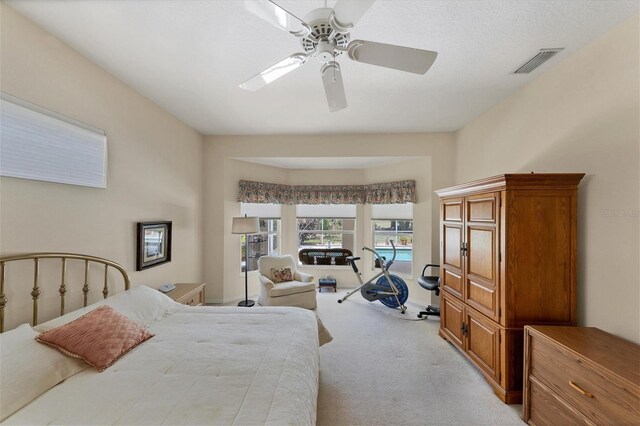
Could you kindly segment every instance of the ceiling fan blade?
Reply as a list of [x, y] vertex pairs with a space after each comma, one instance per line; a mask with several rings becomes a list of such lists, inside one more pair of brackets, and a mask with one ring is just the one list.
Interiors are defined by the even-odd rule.
[[279, 6], [270, 0], [245, 0], [244, 5], [246, 9], [255, 15], [270, 23], [280, 29], [292, 34], [297, 37], [306, 37], [311, 31], [309, 26], [300, 19], [283, 8]]
[[242, 88], [249, 91], [255, 91], [267, 85], [281, 77], [293, 71], [303, 65], [307, 60], [307, 55], [301, 53], [297, 53], [288, 57], [247, 80], [239, 85]]
[[387, 44], [368, 41], [355, 40], [348, 44], [348, 56], [355, 61], [399, 70], [419, 74], [425, 74], [430, 68], [436, 59], [437, 52]]
[[321, 74], [329, 107], [330, 111], [333, 112], [341, 110], [347, 107], [347, 104], [345, 92], [339, 64], [334, 61], [328, 61], [321, 69]]
[[334, 16], [337, 21], [338, 26], [343, 27], [346, 32], [359, 21], [375, 1], [376, 0], [338, 0], [333, 9], [334, 11]]

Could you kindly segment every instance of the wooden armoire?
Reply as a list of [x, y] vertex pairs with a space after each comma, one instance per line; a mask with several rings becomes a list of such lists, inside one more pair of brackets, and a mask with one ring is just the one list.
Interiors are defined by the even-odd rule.
[[454, 345], [480, 370], [501, 400], [507, 403], [521, 403], [523, 392], [523, 326], [532, 324], [576, 325], [577, 187], [584, 174], [533, 174], [506, 174], [435, 191], [440, 198], [441, 317], [440, 335]]

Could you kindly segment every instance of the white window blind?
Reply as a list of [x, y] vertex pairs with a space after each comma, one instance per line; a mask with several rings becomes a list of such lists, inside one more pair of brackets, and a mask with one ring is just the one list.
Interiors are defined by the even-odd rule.
[[241, 203], [241, 215], [246, 215], [250, 217], [269, 218], [281, 218], [281, 205], [279, 204], [248, 203]]
[[100, 188], [106, 188], [107, 182], [106, 134], [100, 130], [3, 93], [0, 99], [0, 175], [13, 177]]
[[413, 219], [413, 203], [408, 203], [404, 204], [371, 204], [371, 219]]
[[314, 217], [319, 218], [356, 218], [356, 205], [354, 204], [331, 205], [327, 204], [321, 204], [317, 205], [296, 205], [296, 213], [297, 217], [308, 218]]

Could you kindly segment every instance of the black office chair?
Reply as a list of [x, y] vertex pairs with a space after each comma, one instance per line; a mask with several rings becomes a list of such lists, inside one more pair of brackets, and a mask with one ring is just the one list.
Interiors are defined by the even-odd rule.
[[[426, 269], [430, 267], [439, 268], [439, 265], [435, 264], [427, 264], [423, 269], [421, 276], [417, 280], [420, 286], [430, 291], [434, 291], [435, 295], [439, 295], [440, 291], [439, 289], [440, 285], [440, 276], [425, 276]], [[418, 312], [418, 318], [422, 318], [424, 314], [424, 316], [440, 316], [440, 308], [428, 305], [425, 311]]]

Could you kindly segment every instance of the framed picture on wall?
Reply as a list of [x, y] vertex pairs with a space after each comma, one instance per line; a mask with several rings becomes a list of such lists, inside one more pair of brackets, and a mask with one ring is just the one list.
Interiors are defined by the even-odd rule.
[[137, 222], [137, 257], [136, 270], [139, 271], [171, 261], [171, 245], [172, 221], [163, 221], [159, 222]]

